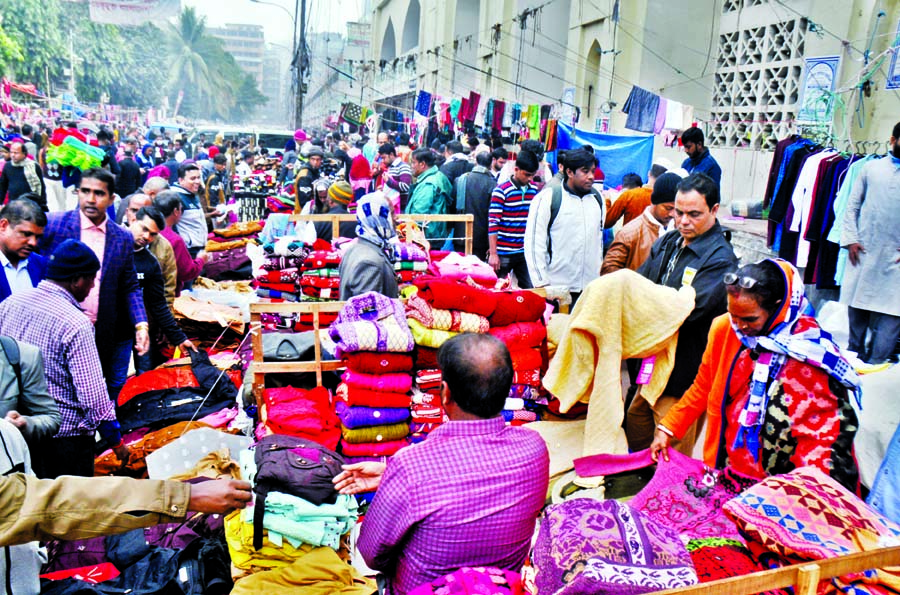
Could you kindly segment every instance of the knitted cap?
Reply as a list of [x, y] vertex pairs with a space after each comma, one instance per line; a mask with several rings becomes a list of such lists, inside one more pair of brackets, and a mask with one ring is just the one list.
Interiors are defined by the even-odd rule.
[[333, 200], [343, 205], [348, 205], [352, 200], [354, 195], [351, 185], [345, 181], [338, 181], [330, 185], [328, 192], [328, 197]]
[[93, 276], [100, 268], [100, 262], [91, 249], [85, 244], [77, 240], [69, 239], [59, 245], [49, 257], [45, 278], [52, 280], [67, 280], [72, 278]]
[[656, 179], [651, 196], [651, 204], [658, 204], [674, 202], [678, 184], [681, 182], [682, 178], [674, 173], [666, 172]]

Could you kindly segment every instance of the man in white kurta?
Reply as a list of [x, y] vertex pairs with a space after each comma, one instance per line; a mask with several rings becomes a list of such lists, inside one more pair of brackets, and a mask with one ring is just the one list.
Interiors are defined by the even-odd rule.
[[[892, 152], [883, 158], [873, 160], [865, 164], [852, 190], [844, 216], [841, 245], [848, 249], [848, 262], [841, 290], [841, 302], [848, 305], [850, 329], [849, 350], [855, 352], [865, 361], [875, 364], [887, 361], [894, 352], [900, 335], [900, 209], [897, 204], [900, 197], [900, 122], [894, 127], [891, 139]], [[871, 338], [867, 346], [866, 339], [870, 332]]]

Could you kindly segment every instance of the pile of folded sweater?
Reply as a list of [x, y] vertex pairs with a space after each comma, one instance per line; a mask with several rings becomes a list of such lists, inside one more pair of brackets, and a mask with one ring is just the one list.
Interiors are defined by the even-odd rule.
[[318, 387], [308, 390], [287, 386], [265, 389], [262, 406], [259, 411], [260, 422], [256, 430], [257, 439], [273, 434], [310, 439], [331, 450], [336, 448], [340, 438], [339, 423], [332, 406], [329, 391], [323, 387]]
[[547, 336], [546, 328], [543, 321], [543, 316], [547, 306], [546, 300], [532, 291], [523, 290], [517, 291], [496, 292], [496, 307], [490, 317], [490, 333], [504, 342], [510, 351], [514, 372], [510, 395], [504, 406], [503, 415], [507, 422], [518, 425], [538, 420], [540, 405], [546, 405], [546, 400], [541, 393], [541, 376], [545, 366], [543, 346]]
[[297, 236], [285, 236], [262, 244], [265, 257], [260, 270], [256, 275], [257, 294], [261, 297], [291, 301], [300, 301], [300, 292], [298, 282], [301, 268], [310, 252], [309, 246]]
[[400, 284], [407, 284], [412, 282], [417, 278], [425, 274], [429, 266], [428, 255], [426, 251], [420, 246], [411, 242], [401, 242], [394, 245], [395, 259], [394, 266], [398, 276]]
[[417, 346], [416, 369], [416, 389], [413, 394], [411, 434], [411, 441], [419, 442], [444, 421], [445, 417], [440, 398], [441, 373], [437, 365], [437, 351], [443, 343], [452, 337], [463, 332], [487, 333], [490, 325], [487, 316], [494, 308], [493, 294], [487, 290], [461, 283], [423, 276], [414, 281], [416, 287], [407, 291], [409, 295], [406, 306], [407, 321]]
[[309, 253], [301, 267], [298, 283], [302, 301], [337, 301], [340, 296], [340, 281], [339, 270], [341, 259], [341, 252], [330, 249], [316, 249]]
[[341, 453], [350, 460], [357, 461], [390, 456], [408, 444], [412, 358], [410, 354], [414, 347], [413, 338], [407, 326], [402, 303], [374, 292], [369, 292], [348, 300], [328, 332], [336, 343], [337, 355], [345, 360], [348, 366], [336, 391], [337, 400], [336, 409], [342, 425]]

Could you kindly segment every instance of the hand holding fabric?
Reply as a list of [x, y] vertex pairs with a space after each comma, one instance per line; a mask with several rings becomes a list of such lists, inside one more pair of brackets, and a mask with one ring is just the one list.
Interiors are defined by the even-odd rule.
[[213, 514], [223, 514], [232, 510], [245, 507], [252, 500], [251, 486], [250, 482], [228, 479], [199, 482], [191, 485], [190, 499], [188, 505], [189, 510], [197, 512]]
[[365, 462], [342, 466], [343, 471], [334, 478], [333, 482], [337, 491], [342, 494], [354, 494], [373, 491], [379, 487], [381, 479], [386, 468], [386, 464], [375, 462]]
[[669, 462], [668, 449], [670, 441], [670, 436], [658, 428], [655, 433], [654, 439], [650, 447], [651, 456], [654, 461], [658, 461], [659, 454], [662, 453], [664, 461]]
[[858, 243], [853, 243], [855, 244], [851, 244], [847, 247], [849, 252], [848, 256], [849, 262], [854, 266], [858, 266], [860, 259], [860, 254], [867, 252], [862, 245]]

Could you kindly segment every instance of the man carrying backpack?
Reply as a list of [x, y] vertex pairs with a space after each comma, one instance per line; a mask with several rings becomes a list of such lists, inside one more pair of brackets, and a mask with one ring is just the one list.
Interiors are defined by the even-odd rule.
[[527, 220], [524, 243], [525, 255], [531, 281], [535, 288], [551, 285], [567, 287], [572, 296], [573, 307], [585, 286], [597, 278], [603, 258], [602, 238], [605, 213], [604, 199], [592, 188], [597, 160], [590, 148], [583, 148], [567, 151], [559, 166], [564, 175], [563, 184], [544, 188], [532, 200]]

